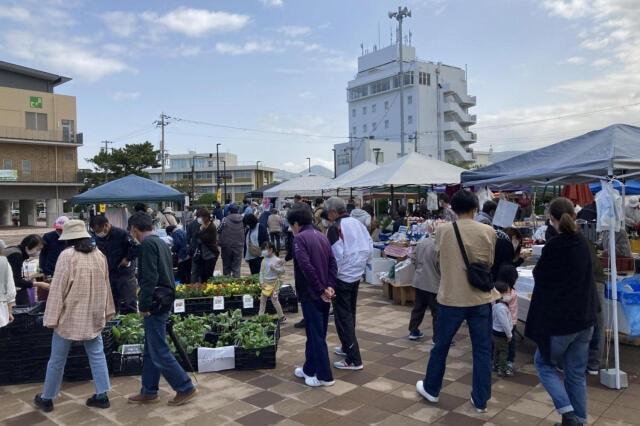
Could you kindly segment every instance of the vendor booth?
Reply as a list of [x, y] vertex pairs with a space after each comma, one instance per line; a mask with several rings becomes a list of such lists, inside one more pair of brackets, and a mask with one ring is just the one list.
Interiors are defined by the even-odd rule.
[[[619, 199], [613, 189], [612, 183], [618, 184], [624, 194], [624, 179], [640, 174], [640, 127], [621, 124], [617, 124], [573, 138], [539, 149], [528, 152], [504, 161], [476, 170], [462, 173], [463, 186], [470, 187], [483, 188], [488, 186], [497, 187], [510, 184], [536, 185], [540, 186], [600, 182], [605, 190], [602, 194], [610, 206], [615, 206]], [[608, 251], [612, 255], [607, 260], [611, 290], [608, 295], [612, 303], [604, 303], [612, 309], [604, 314], [610, 318], [613, 325], [614, 353], [615, 369], [601, 371], [601, 380], [605, 384], [618, 389], [626, 386], [626, 375], [620, 371], [619, 357], [618, 314], [619, 309], [618, 296], [618, 267], [615, 254], [615, 232], [609, 232]], [[623, 221], [618, 208], [611, 208], [606, 211], [598, 211], [598, 226], [600, 231], [610, 229], [618, 230]], [[520, 270], [523, 279], [519, 282], [523, 312], [528, 309], [527, 300], [536, 284], [526, 271]]]
[[351, 181], [353, 181], [378, 169], [378, 166], [371, 162], [366, 161], [361, 164], [335, 178], [328, 181], [321, 188], [325, 196], [326, 195], [340, 195], [340, 190], [350, 190], [351, 193], [354, 186], [349, 186]]
[[159, 202], [163, 201], [181, 203], [185, 202], [185, 195], [177, 190], [166, 185], [135, 175], [130, 175], [125, 177], [109, 182], [75, 196], [70, 200], [72, 204], [107, 204], [131, 202]]
[[326, 177], [310, 173], [289, 180], [281, 183], [273, 187], [263, 191], [263, 196], [266, 198], [278, 198], [280, 203], [286, 198], [293, 198], [296, 194], [305, 197], [318, 197], [322, 196], [322, 186], [327, 183], [331, 179]]

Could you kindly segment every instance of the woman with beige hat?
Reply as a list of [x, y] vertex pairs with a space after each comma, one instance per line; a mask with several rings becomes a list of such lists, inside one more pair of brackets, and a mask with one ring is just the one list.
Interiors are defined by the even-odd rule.
[[48, 364], [43, 392], [37, 395], [34, 400], [36, 406], [46, 412], [53, 411], [53, 400], [59, 394], [68, 353], [73, 342], [78, 341], [82, 342], [88, 357], [95, 386], [96, 393], [86, 401], [87, 406], [107, 409], [110, 405], [107, 393], [110, 389], [109, 375], [103, 348], [101, 332], [107, 321], [114, 316], [115, 312], [109, 281], [109, 272], [106, 257], [92, 245], [91, 241], [84, 222], [79, 220], [70, 220], [65, 224], [60, 240], [67, 241], [68, 247], [59, 256], [51, 285], [44, 317], [44, 326], [54, 329], [52, 340], [51, 354]]

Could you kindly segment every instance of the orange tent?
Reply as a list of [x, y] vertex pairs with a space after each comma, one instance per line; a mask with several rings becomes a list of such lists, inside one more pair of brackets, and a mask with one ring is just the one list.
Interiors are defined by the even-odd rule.
[[594, 199], [593, 195], [590, 189], [588, 184], [573, 184], [569, 185], [564, 185], [562, 192], [562, 196], [567, 198], [571, 200], [574, 204], [582, 206], [582, 207], [592, 203]]

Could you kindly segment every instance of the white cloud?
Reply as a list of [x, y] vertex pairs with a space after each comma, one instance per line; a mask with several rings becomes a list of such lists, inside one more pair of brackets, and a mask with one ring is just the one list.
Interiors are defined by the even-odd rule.
[[574, 57], [570, 57], [565, 60], [565, 63], [575, 65], [577, 65], [585, 63], [586, 59], [584, 57], [576, 56], [572, 56]]
[[284, 1], [282, 0], [259, 0], [264, 6], [269, 7], [282, 7], [284, 3]]
[[134, 13], [119, 11], [112, 11], [104, 14], [101, 17], [107, 27], [116, 35], [122, 37], [129, 37], [134, 34], [139, 27], [138, 17]]
[[111, 96], [113, 100], [118, 101], [129, 101], [136, 100], [140, 96], [140, 92], [127, 92], [117, 91], [113, 93], [112, 92]]
[[604, 67], [612, 64], [612, 61], [606, 58], [602, 58], [597, 60], [592, 63], [592, 66], [597, 67]]
[[222, 54], [241, 55], [254, 53], [258, 53], [281, 52], [283, 49], [274, 45], [271, 41], [249, 41], [243, 44], [226, 43], [222, 42], [216, 43], [215, 48], [218, 53]]
[[111, 74], [134, 70], [123, 62], [117, 59], [98, 55], [92, 51], [90, 46], [71, 39], [63, 40], [55, 38], [48, 39], [26, 31], [7, 31], [2, 36], [3, 50], [18, 58], [41, 64], [54, 72], [64, 73], [73, 78], [79, 78], [94, 82]]
[[141, 13], [140, 18], [151, 25], [158, 25], [167, 30], [182, 34], [191, 37], [200, 37], [217, 32], [226, 32], [235, 31], [243, 28], [249, 23], [250, 19], [248, 15], [237, 14], [221, 11], [213, 11], [211, 10], [180, 7], [162, 15], [149, 11]]
[[585, 16], [591, 12], [591, 0], [544, 0], [543, 4], [552, 14], [567, 18], [576, 18]]
[[6, 6], [0, 5], [0, 19], [5, 19], [12, 20], [18, 22], [25, 22], [31, 20], [32, 16], [29, 10], [23, 7], [17, 6]]
[[308, 34], [312, 28], [305, 26], [286, 25], [288, 26], [279, 27], [276, 31], [285, 35], [293, 38]]

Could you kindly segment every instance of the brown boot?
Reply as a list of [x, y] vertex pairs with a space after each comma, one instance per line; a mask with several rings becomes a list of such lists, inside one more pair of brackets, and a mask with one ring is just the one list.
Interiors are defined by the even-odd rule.
[[146, 404], [155, 403], [159, 402], [158, 395], [148, 395], [144, 394], [140, 393], [142, 394], [133, 395], [128, 398], [128, 402], [134, 404]]
[[195, 387], [190, 390], [191, 391], [185, 392], [177, 392], [175, 397], [171, 400], [168, 403], [169, 406], [180, 406], [185, 404], [191, 400], [195, 395], [197, 391]]

